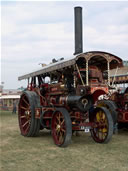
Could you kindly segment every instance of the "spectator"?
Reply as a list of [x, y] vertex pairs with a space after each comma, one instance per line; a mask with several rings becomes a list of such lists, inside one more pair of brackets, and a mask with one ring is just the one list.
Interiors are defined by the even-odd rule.
[[15, 113], [16, 115], [16, 101], [14, 101], [13, 104], [13, 109], [12, 113]]

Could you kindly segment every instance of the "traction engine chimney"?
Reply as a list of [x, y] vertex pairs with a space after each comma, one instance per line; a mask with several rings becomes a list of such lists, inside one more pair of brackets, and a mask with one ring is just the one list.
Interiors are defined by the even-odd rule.
[[76, 7], [74, 8], [75, 20], [75, 51], [74, 55], [78, 54], [83, 52], [83, 46], [82, 31], [82, 7]]

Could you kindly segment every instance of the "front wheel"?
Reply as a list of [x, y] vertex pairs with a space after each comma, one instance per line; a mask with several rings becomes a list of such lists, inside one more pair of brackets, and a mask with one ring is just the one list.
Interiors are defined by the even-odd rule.
[[91, 130], [91, 135], [95, 142], [96, 141], [98, 143], [108, 143], [112, 137], [113, 133], [113, 120], [111, 115], [109, 111], [109, 110], [103, 107], [98, 107], [96, 108], [95, 108], [93, 112], [89, 117], [90, 117], [90, 121], [94, 123], [94, 127]]
[[72, 125], [71, 120], [69, 114], [67, 110], [63, 108], [58, 108], [54, 113], [52, 119], [52, 133], [53, 139], [55, 144], [60, 147], [64, 147], [68, 146], [71, 142], [72, 130]]

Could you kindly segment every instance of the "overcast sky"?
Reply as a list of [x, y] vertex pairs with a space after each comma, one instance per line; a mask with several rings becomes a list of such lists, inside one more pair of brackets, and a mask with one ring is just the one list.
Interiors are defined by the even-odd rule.
[[84, 46], [83, 48], [85, 52], [94, 50], [105, 51], [112, 53], [120, 57], [124, 60], [128, 60], [128, 2], [89, 2], [87, 1], [83, 2], [77, 1], [79, 2], [72, 1], [66, 2], [62, 1], [60, 2], [54, 1], [56, 2], [1, 2], [1, 53], [2, 77], [1, 81], [4, 82], [4, 88], [18, 88], [22, 86], [25, 86], [24, 81], [18, 81], [18, 76], [23, 75], [32, 71], [40, 69], [42, 67], [38, 63], [44, 63], [48, 64], [54, 58], [58, 59], [62, 57], [69, 58], [74, 52], [74, 7], [79, 5], [83, 7], [83, 36]]

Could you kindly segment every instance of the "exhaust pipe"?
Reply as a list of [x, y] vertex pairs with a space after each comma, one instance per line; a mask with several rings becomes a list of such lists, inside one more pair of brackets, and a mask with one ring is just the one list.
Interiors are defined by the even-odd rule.
[[75, 20], [75, 51], [74, 55], [78, 54], [83, 52], [83, 47], [82, 32], [82, 7], [76, 7], [74, 8]]

